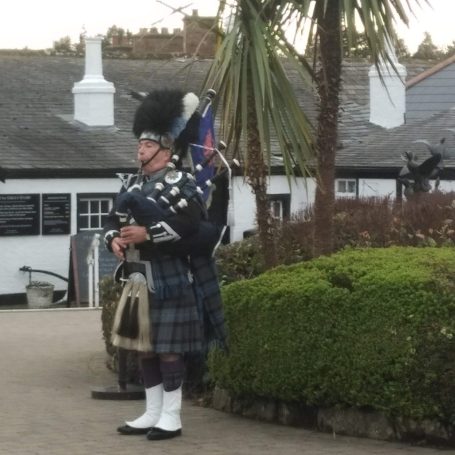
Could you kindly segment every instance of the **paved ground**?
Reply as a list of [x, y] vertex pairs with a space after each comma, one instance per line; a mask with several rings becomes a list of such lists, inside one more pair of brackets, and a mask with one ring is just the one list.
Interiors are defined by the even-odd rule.
[[[162, 442], [149, 442], [142, 436], [129, 437], [118, 435], [114, 429], [126, 418], [136, 417], [142, 411], [143, 401], [117, 401], [95, 400], [91, 398], [92, 387], [114, 385], [117, 378], [104, 367], [105, 353], [101, 333], [100, 310], [80, 310], [0, 312], [0, 455], [130, 455], [147, 453], [173, 455], [261, 455], [268, 454], [291, 455], [399, 455], [433, 455], [441, 452], [435, 449], [414, 447], [401, 444], [345, 437], [340, 437], [288, 427], [258, 422], [196, 406], [185, 401], [183, 412], [184, 433], [182, 437]], [[449, 449], [443, 453], [455, 453]]]

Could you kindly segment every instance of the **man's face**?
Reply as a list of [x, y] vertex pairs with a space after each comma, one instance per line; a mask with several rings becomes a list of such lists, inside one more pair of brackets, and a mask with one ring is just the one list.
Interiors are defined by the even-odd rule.
[[137, 155], [139, 161], [143, 163], [154, 157], [152, 160], [142, 167], [142, 171], [144, 175], [149, 175], [164, 168], [170, 160], [171, 154], [170, 149], [160, 149], [160, 146], [157, 142], [149, 140], [141, 140], [138, 144]]

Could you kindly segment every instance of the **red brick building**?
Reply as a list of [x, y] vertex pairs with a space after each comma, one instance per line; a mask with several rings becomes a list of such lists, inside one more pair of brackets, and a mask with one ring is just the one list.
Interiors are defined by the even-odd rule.
[[216, 17], [205, 17], [199, 16], [197, 10], [193, 10], [192, 16], [186, 16], [183, 20], [183, 30], [176, 28], [171, 31], [167, 28], [149, 28], [141, 28], [138, 34], [130, 36], [118, 35], [112, 37], [112, 51], [121, 50], [125, 53], [134, 58], [163, 58], [196, 56], [200, 58], [212, 58], [216, 52], [217, 34], [217, 26]]

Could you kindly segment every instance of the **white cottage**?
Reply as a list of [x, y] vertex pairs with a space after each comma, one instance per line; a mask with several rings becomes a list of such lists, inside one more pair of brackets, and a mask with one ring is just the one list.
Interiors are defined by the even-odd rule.
[[[70, 265], [70, 238], [79, 233], [89, 233], [101, 227], [120, 185], [116, 172], [135, 172], [136, 142], [131, 131], [132, 121], [137, 102], [131, 95], [131, 90], [144, 91], [167, 87], [177, 87], [198, 93], [211, 61], [157, 60], [101, 60], [100, 38], [87, 40], [86, 58], [1, 56], [2, 82], [0, 90], [0, 181], [0, 222], [0, 249], [3, 259], [0, 264], [0, 304], [22, 299], [29, 275], [19, 270], [25, 265], [35, 269], [44, 270], [68, 277]], [[403, 151], [416, 146], [413, 141], [420, 138], [435, 142], [439, 140], [444, 128], [455, 127], [451, 110], [416, 121], [406, 123], [409, 111], [403, 116], [403, 96], [424, 82], [430, 86], [429, 79], [451, 68], [453, 61], [407, 88], [391, 74], [390, 84], [402, 94], [390, 96], [388, 108], [396, 110], [393, 124], [382, 124], [380, 111], [370, 110], [368, 73], [371, 66], [363, 62], [348, 62], [343, 69], [343, 86], [336, 188], [338, 196], [400, 195], [396, 178], [402, 163], [400, 156]], [[305, 209], [314, 199], [315, 184], [312, 179], [295, 178], [290, 186], [278, 167], [270, 178], [268, 191], [272, 208], [277, 216], [284, 217]], [[255, 228], [254, 196], [240, 175], [232, 181], [230, 241], [242, 240], [245, 231]], [[296, 93], [310, 118], [315, 119], [317, 111], [312, 94], [296, 85]], [[54, 276], [34, 274], [32, 279], [52, 281], [58, 291], [65, 292], [67, 284]], [[420, 64], [407, 65], [408, 77], [412, 79], [426, 68]], [[390, 121], [392, 113], [384, 118]], [[425, 155], [425, 146], [419, 145]], [[383, 103], [384, 94], [378, 97]], [[375, 77], [372, 69], [369, 77]]]
[[[2, 121], [1, 158], [4, 180], [0, 185], [0, 248], [3, 252], [0, 267], [0, 295], [5, 303], [24, 293], [30, 275], [20, 270], [24, 265], [68, 278], [70, 266], [70, 237], [79, 232], [102, 228], [104, 217], [112, 206], [113, 197], [119, 189], [119, 182], [114, 173], [134, 170], [135, 142], [126, 122], [121, 119], [114, 123], [114, 84], [104, 79], [101, 58], [101, 37], [86, 39], [85, 73], [79, 82], [73, 82], [81, 66], [78, 60], [67, 60], [63, 66], [60, 59], [30, 60], [12, 57], [5, 59], [1, 115]], [[67, 286], [65, 281], [56, 276], [35, 272], [31, 279], [52, 282], [56, 290], [65, 291]], [[70, 74], [65, 72], [65, 68], [72, 70]], [[18, 60], [22, 63], [19, 71]]]

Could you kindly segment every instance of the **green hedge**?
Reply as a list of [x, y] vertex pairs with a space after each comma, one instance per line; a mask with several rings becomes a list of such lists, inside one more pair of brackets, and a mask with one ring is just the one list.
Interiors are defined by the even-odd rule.
[[209, 364], [215, 382], [237, 396], [252, 395], [299, 402], [319, 406], [352, 406], [383, 411], [388, 415], [418, 418], [434, 418], [447, 423], [455, 423], [455, 250], [451, 248], [395, 248], [346, 250], [334, 255], [287, 267], [280, 267], [251, 280], [231, 284], [223, 289], [226, 316], [230, 334], [230, 349], [228, 354], [218, 351], [212, 353]]

